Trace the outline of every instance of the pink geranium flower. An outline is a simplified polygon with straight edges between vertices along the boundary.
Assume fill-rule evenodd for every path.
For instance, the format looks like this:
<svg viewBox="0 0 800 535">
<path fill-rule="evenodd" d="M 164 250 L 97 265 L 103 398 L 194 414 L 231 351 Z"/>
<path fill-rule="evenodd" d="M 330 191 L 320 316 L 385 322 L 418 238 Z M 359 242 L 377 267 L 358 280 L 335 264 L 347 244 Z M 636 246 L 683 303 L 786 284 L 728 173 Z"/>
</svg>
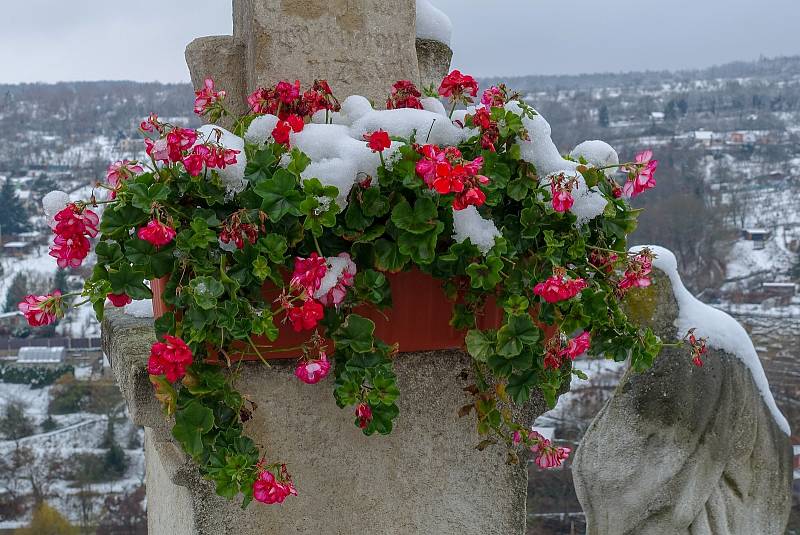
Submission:
<svg viewBox="0 0 800 535">
<path fill-rule="evenodd" d="M 176 231 L 168 226 L 153 218 L 146 226 L 139 229 L 136 235 L 141 239 L 148 242 L 157 247 L 160 247 L 168 244 L 176 237 Z"/>
<path fill-rule="evenodd" d="M 219 104 L 223 100 L 226 95 L 226 91 L 215 91 L 214 82 L 212 78 L 206 78 L 204 82 L 204 87 L 194 93 L 196 96 L 194 106 L 194 112 L 201 116 L 206 115 L 214 106 Z"/>
<path fill-rule="evenodd" d="M 591 336 L 589 332 L 585 331 L 579 335 L 569 340 L 566 348 L 562 351 L 561 355 L 567 357 L 572 360 L 585 353 L 589 349 L 591 342 Z"/>
<path fill-rule="evenodd" d="M 541 296 L 547 303 L 554 303 L 570 299 L 575 296 L 588 286 L 583 278 L 573 279 L 567 278 L 564 268 L 556 268 L 553 275 L 544 281 L 534 286 L 534 294 Z"/>
<path fill-rule="evenodd" d="M 294 269 L 292 277 L 290 281 L 291 285 L 305 291 L 307 296 L 312 296 L 320 287 L 321 282 L 327 271 L 327 263 L 325 258 L 319 256 L 316 252 L 312 252 L 308 258 L 295 257 Z"/>
<path fill-rule="evenodd" d="M 110 198 L 114 199 L 116 195 L 116 190 L 122 182 L 131 178 L 143 172 L 143 167 L 136 162 L 127 159 L 112 163 L 107 169 L 106 178 L 108 184 L 115 190 L 110 192 Z"/>
<path fill-rule="evenodd" d="M 355 413 L 356 417 L 358 420 L 358 425 L 361 429 L 365 429 L 373 419 L 372 409 L 367 403 L 362 402 L 357 405 Z"/>
<path fill-rule="evenodd" d="M 618 288 L 623 291 L 635 287 L 642 288 L 650 286 L 651 280 L 649 276 L 652 271 L 652 263 L 653 255 L 650 250 L 646 249 L 641 252 L 629 260 L 627 267 L 622 278 L 618 284 Z"/>
<path fill-rule="evenodd" d="M 352 287 L 354 283 L 354 279 L 357 272 L 357 267 L 348 253 L 344 252 L 333 258 L 332 257 L 331 262 L 337 261 L 340 265 L 341 270 L 338 274 L 335 284 L 328 291 L 323 294 L 318 296 L 320 303 L 325 306 L 338 306 L 343 302 L 347 294 L 348 288 Z"/>
<path fill-rule="evenodd" d="M 567 447 L 561 447 L 553 446 L 550 440 L 546 439 L 539 433 L 535 431 L 531 431 L 528 439 L 534 443 L 529 449 L 536 455 L 535 461 L 536 465 L 543 469 L 555 468 L 561 466 L 568 457 L 571 452 L 571 448 Z"/>
<path fill-rule="evenodd" d="M 329 374 L 331 367 L 330 363 L 325 352 L 321 352 L 319 358 L 314 360 L 307 360 L 302 362 L 296 367 L 295 372 L 296 377 L 306 384 L 316 384 Z"/>
<path fill-rule="evenodd" d="M 449 98 L 460 99 L 467 101 L 472 101 L 467 96 L 476 97 L 478 90 L 478 85 L 475 79 L 471 76 L 462 74 L 459 70 L 454 70 L 444 78 L 438 90 L 439 95 Z"/>
<path fill-rule="evenodd" d="M 291 480 L 280 481 L 268 470 L 262 470 L 253 485 L 253 497 L 258 501 L 267 504 L 283 503 L 286 498 L 291 495 L 297 496 L 297 492 Z"/>
<path fill-rule="evenodd" d="M 630 198 L 635 197 L 647 190 L 656 186 L 656 181 L 654 175 L 658 165 L 658 160 L 652 160 L 653 150 L 645 150 L 636 155 L 634 160 L 634 164 L 627 167 L 623 167 L 623 170 L 628 172 L 627 180 L 622 189 L 623 194 Z"/>
<path fill-rule="evenodd" d="M 25 297 L 23 301 L 18 304 L 18 308 L 28 322 L 31 327 L 39 327 L 51 324 L 63 315 L 61 292 L 57 290 L 49 294 L 39 296 L 33 295 L 29 295 Z"/>
</svg>

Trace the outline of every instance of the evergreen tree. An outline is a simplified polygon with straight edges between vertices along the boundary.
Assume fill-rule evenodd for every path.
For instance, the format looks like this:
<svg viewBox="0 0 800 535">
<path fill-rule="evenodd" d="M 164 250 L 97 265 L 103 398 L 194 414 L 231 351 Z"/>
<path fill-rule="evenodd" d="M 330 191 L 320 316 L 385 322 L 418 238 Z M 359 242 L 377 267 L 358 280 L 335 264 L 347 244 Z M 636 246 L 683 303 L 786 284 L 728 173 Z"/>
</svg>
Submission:
<svg viewBox="0 0 800 535">
<path fill-rule="evenodd" d="M 67 278 L 67 269 L 57 269 L 54 276 L 53 281 L 52 289 L 61 291 L 63 293 L 68 293 L 69 291 L 68 283 Z"/>
<path fill-rule="evenodd" d="M 21 202 L 16 193 L 15 188 L 10 179 L 6 179 L 2 187 L 0 187 L 0 207 L 3 207 L 0 211 L 0 229 L 4 235 L 11 233 L 18 233 L 27 230 L 27 220 L 28 216 Z"/>
<path fill-rule="evenodd" d="M 598 122 L 601 127 L 606 128 L 610 125 L 609 112 L 607 107 L 604 103 L 599 110 L 598 118 Z"/>
<path fill-rule="evenodd" d="M 18 305 L 28 294 L 28 281 L 27 276 L 22 273 L 17 273 L 12 280 L 6 295 L 6 300 L 4 306 L 4 312 L 12 312 L 18 310 Z"/>
</svg>

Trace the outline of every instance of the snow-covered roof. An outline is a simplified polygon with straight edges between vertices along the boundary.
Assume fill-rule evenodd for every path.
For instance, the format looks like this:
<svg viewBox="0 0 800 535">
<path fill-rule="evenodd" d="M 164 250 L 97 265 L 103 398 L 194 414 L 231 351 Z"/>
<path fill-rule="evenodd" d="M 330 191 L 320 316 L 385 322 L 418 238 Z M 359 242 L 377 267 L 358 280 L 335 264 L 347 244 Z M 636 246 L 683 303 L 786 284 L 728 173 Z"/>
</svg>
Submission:
<svg viewBox="0 0 800 535">
<path fill-rule="evenodd" d="M 709 131 L 695 131 L 694 134 L 695 139 L 702 140 L 711 140 L 713 136 L 713 132 Z"/>
<path fill-rule="evenodd" d="M 26 242 L 20 241 L 13 241 L 5 244 L 2 246 L 5 248 L 13 249 L 14 248 L 24 248 L 30 245 Z"/>
<path fill-rule="evenodd" d="M 752 234 L 765 234 L 770 232 L 770 231 L 766 229 L 756 228 L 746 228 L 748 229 L 743 229 L 745 233 L 746 232 Z"/>
<path fill-rule="evenodd" d="M 17 363 L 43 364 L 44 363 L 60 363 L 64 361 L 66 356 L 66 348 L 62 346 L 52 347 L 29 346 L 20 348 L 18 354 Z"/>
<path fill-rule="evenodd" d="M 795 288 L 795 283 L 787 282 L 765 282 L 761 285 L 764 287 L 768 287 Z"/>
</svg>

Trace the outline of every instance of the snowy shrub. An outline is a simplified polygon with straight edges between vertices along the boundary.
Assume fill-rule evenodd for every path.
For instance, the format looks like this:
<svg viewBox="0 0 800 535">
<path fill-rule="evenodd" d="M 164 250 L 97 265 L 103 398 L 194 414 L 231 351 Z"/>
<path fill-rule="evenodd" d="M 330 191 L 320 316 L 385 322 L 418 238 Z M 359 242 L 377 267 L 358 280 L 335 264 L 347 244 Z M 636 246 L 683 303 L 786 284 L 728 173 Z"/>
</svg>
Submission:
<svg viewBox="0 0 800 535">
<path fill-rule="evenodd" d="M 134 300 L 161 299 L 170 309 L 155 321 L 157 338 L 147 366 L 158 397 L 174 420 L 173 435 L 222 495 L 278 504 L 297 492 L 285 465 L 263 455 L 242 426 L 256 409 L 235 388 L 225 371 L 244 351 L 265 360 L 287 334 L 306 333 L 294 375 L 310 385 L 332 374 L 335 400 L 340 407 L 352 407 L 355 423 L 366 435 L 390 433 L 398 414 L 398 387 L 392 364 L 399 350 L 375 336 L 375 322 L 356 311 L 392 307 L 390 281 L 394 275 L 412 270 L 437 280 L 453 302 L 450 325 L 464 333 L 463 345 L 473 358 L 474 383 L 464 386 L 473 399 L 460 412 L 475 414 L 482 448 L 501 443 L 513 463 L 520 448 L 532 449 L 539 467 L 559 466 L 570 452 L 532 431 L 503 407 L 525 404 L 536 390 L 552 405 L 573 372 L 572 361 L 589 350 L 645 370 L 659 352 L 662 342 L 649 330 L 630 324 L 618 302 L 627 290 L 648 285 L 653 256 L 646 250 L 628 256 L 625 236 L 635 228 L 637 213 L 626 200 L 654 186 L 656 163 L 649 150 L 622 164 L 611 147 L 595 141 L 563 158 L 551 140 L 549 123 L 503 86 L 488 88 L 477 103 L 478 85 L 473 78 L 454 70 L 442 81 L 438 93 L 447 103 L 422 95 L 410 81 L 399 81 L 387 94 L 387 110 L 375 110 L 365 98 L 352 95 L 340 104 L 324 80 L 303 91 L 299 82 L 284 81 L 249 95 L 250 114 L 237 120 L 231 132 L 209 124 L 195 131 L 170 125 L 153 114 L 141 124 L 149 162 L 121 161 L 109 168 L 106 200 L 70 201 L 56 194 L 47 199 L 55 236 L 51 254 L 66 268 L 82 264 L 94 239 L 97 264 L 82 293 L 102 317 L 106 303 L 123 308 Z M 28 296 L 20 308 L 32 324 L 49 324 L 63 315 L 66 295 Z M 195 112 L 214 120 L 226 115 L 225 96 L 209 79 L 197 95 Z M 482 319 L 489 306 L 497 311 L 497 323 L 486 326 Z M 161 279 L 162 294 L 153 296 L 148 280 Z M 102 218 L 93 210 L 104 204 Z"/>
</svg>

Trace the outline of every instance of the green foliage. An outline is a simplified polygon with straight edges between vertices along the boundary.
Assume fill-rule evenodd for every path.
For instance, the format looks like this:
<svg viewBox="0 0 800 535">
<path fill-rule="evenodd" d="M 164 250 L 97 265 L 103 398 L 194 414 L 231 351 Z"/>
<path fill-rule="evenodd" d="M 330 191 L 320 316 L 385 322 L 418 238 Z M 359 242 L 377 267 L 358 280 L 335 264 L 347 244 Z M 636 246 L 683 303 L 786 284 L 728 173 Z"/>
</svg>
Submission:
<svg viewBox="0 0 800 535">
<path fill-rule="evenodd" d="M 245 189 L 233 196 L 226 194 L 216 170 L 191 178 L 181 164 L 170 164 L 123 181 L 116 199 L 104 212 L 97 251 L 98 264 L 83 291 L 101 314 L 107 293 L 126 293 L 136 300 L 152 296 L 145 281 L 170 275 L 162 299 L 174 309 L 155 322 L 156 333 L 176 335 L 189 345 L 195 358 L 184 379 L 171 385 L 163 376 L 151 378 L 159 400 L 175 421 L 172 434 L 222 496 L 250 501 L 262 453 L 243 431 L 253 409 L 232 385 L 239 368 L 205 364 L 209 356 L 229 357 L 252 345 L 251 335 L 262 335 L 280 347 L 278 324 L 287 316 L 278 294 L 294 296 L 288 282 L 296 257 L 350 253 L 359 270 L 339 307 L 327 307 L 314 339 L 297 351 L 315 355 L 324 339 L 333 342 L 334 398 L 341 408 L 368 405 L 373 417 L 367 421 L 353 420 L 368 435 L 390 433 L 399 414 L 397 381 L 392 364 L 397 349 L 375 337 L 375 323 L 358 313 L 364 305 L 380 309 L 393 305 L 389 274 L 417 269 L 438 279 L 455 302 L 451 325 L 465 331 L 465 346 L 472 358 L 476 382 L 467 388 L 476 398 L 469 411 L 475 411 L 479 433 L 507 439 L 519 427 L 507 406 L 526 402 L 537 389 L 551 405 L 572 375 L 568 359 L 559 366 L 545 363 L 545 356 L 580 330 L 591 332 L 593 351 L 621 361 L 630 357 L 635 369 L 645 369 L 657 355 L 661 343 L 653 333 L 630 324 L 619 304 L 614 273 L 602 273 L 587 260 L 593 252 L 614 251 L 624 259 L 626 235 L 635 228 L 637 212 L 615 197 L 602 170 L 582 166 L 584 178 L 608 199 L 605 214 L 579 226 L 574 215 L 552 211 L 549 186 L 540 183 L 535 166 L 522 160 L 518 141 L 528 136 L 521 116 L 498 106 L 490 111 L 499 133 L 496 152 L 484 151 L 477 135 L 457 146 L 467 161 L 482 157 L 486 203 L 479 208 L 480 216 L 493 221 L 502 234 L 490 250 L 481 252 L 471 241 L 454 242 L 453 195 L 440 195 L 427 187 L 415 170 L 420 155 L 407 138 L 391 165 L 345 193 L 325 184 L 325 177 L 301 179 L 311 160 L 303 153 L 274 144 L 246 145 Z M 571 278 L 584 278 L 588 287 L 574 299 L 549 304 L 533 292 L 534 286 L 553 274 L 554 268 L 563 268 Z M 156 248 L 133 233 L 155 215 L 177 231 L 175 241 Z M 257 236 L 235 248 L 220 246 L 220 234 L 229 232 L 232 222 L 258 228 Z M 85 404 L 85 395 L 76 387 L 57 389 L 51 408 L 61 410 Z M 503 308 L 499 324 L 486 328 L 483 319 L 486 305 Z M 337 199 L 346 194 L 347 207 L 340 211 Z M 532 117 L 535 111 L 521 104 L 522 115 Z"/>
</svg>

